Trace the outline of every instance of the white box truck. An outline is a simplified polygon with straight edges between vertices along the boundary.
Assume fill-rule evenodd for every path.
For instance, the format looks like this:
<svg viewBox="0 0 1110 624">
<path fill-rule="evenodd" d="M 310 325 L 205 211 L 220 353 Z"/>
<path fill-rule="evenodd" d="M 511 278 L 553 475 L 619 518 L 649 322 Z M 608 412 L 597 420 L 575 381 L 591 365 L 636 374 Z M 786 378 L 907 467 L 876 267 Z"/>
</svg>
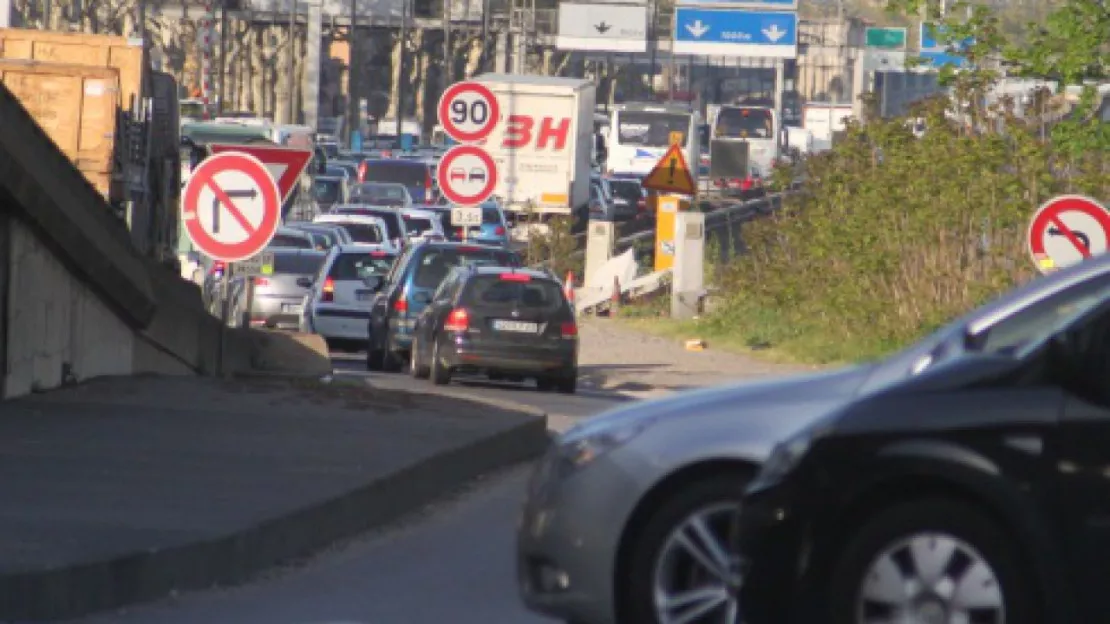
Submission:
<svg viewBox="0 0 1110 624">
<path fill-rule="evenodd" d="M 591 81 L 581 79 L 486 73 L 472 79 L 489 88 L 498 100 L 501 119 L 483 145 L 498 166 L 498 181 L 494 194 L 502 200 L 506 209 L 517 212 L 531 209 L 537 213 L 571 215 L 577 210 L 585 210 L 589 203 L 594 126 L 595 86 Z"/>
</svg>

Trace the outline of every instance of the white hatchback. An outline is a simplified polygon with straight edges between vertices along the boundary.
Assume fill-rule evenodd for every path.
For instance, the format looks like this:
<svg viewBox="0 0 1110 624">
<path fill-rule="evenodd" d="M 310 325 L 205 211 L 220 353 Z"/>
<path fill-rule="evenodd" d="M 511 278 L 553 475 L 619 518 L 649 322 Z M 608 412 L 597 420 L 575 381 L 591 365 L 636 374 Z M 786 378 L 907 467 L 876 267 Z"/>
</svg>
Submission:
<svg viewBox="0 0 1110 624">
<path fill-rule="evenodd" d="M 390 271 L 397 256 L 394 249 L 380 245 L 346 244 L 332 247 L 325 259 L 308 295 L 300 323 L 300 331 L 321 335 L 330 345 L 342 345 L 358 349 L 364 348 L 367 343 L 371 301 L 376 293 L 366 284 L 367 278 L 374 276 L 383 277 Z"/>
<path fill-rule="evenodd" d="M 438 214 L 430 210 L 412 209 L 401 210 L 401 216 L 404 223 L 406 237 L 410 242 L 433 241 L 442 241 L 446 239 L 441 219 Z"/>
<path fill-rule="evenodd" d="M 399 246 L 390 240 L 386 223 L 379 217 L 360 215 L 338 214 L 318 215 L 312 222 L 339 226 L 347 230 L 354 242 L 363 244 L 378 245 L 388 249 L 395 253 L 399 253 Z"/>
</svg>

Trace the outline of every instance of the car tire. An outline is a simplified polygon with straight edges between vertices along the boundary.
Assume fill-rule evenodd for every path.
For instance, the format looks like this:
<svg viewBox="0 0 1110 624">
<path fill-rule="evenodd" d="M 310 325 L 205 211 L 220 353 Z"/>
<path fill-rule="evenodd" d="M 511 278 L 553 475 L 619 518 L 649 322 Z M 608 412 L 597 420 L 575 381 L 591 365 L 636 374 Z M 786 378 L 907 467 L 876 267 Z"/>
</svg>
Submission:
<svg viewBox="0 0 1110 624">
<path fill-rule="evenodd" d="M 410 374 L 417 379 L 427 379 L 430 374 L 430 368 L 422 362 L 419 353 L 420 351 L 417 339 L 414 337 L 411 347 L 410 354 Z"/>
<path fill-rule="evenodd" d="M 391 373 L 399 372 L 402 367 L 402 361 L 390 348 L 387 343 L 384 347 L 381 353 L 381 371 Z"/>
<path fill-rule="evenodd" d="M 368 344 L 367 351 L 367 371 L 377 371 L 381 369 L 382 358 L 382 354 L 381 350 L 374 348 L 372 341 Z"/>
<path fill-rule="evenodd" d="M 440 355 L 439 341 L 435 340 L 433 344 L 429 375 L 431 382 L 436 385 L 447 385 L 450 381 L 452 373 L 450 369 L 445 366 Z"/>
<path fill-rule="evenodd" d="M 576 394 L 577 378 L 576 371 L 570 373 L 566 376 L 559 379 L 556 383 L 556 389 L 559 393 L 566 394 Z"/>
<path fill-rule="evenodd" d="M 626 621 L 638 624 L 660 624 L 661 620 L 656 613 L 656 576 L 661 559 L 668 551 L 672 536 L 677 530 L 698 515 L 717 509 L 729 516 L 728 528 L 735 535 L 743 492 L 751 476 L 739 471 L 725 471 L 708 478 L 685 482 L 673 488 L 665 499 L 652 511 L 641 525 L 643 529 L 635 536 L 630 548 L 630 557 L 622 566 L 628 580 L 622 595 L 622 612 L 629 615 Z M 740 558 L 735 552 L 735 536 L 732 540 L 733 567 L 739 568 Z M 721 618 L 720 612 L 705 615 L 707 620 L 714 616 Z"/>
<path fill-rule="evenodd" d="M 967 558 L 981 565 L 961 565 L 964 574 L 978 573 L 970 587 L 996 587 L 1007 624 L 1030 624 L 1041 621 L 1039 614 L 1040 606 L 1028 568 L 1020 561 L 1020 548 L 997 523 L 969 504 L 945 499 L 928 499 L 893 506 L 877 513 L 852 537 L 837 559 L 829 588 L 827 621 L 837 624 L 857 624 L 861 593 L 868 578 L 881 582 L 880 559 L 913 555 L 908 544 L 915 539 L 931 540 L 914 543 L 946 550 L 951 544 Z M 946 571 L 946 582 L 956 582 L 956 592 L 963 577 L 950 580 Z M 950 565 L 956 556 L 949 554 L 944 560 Z"/>
</svg>

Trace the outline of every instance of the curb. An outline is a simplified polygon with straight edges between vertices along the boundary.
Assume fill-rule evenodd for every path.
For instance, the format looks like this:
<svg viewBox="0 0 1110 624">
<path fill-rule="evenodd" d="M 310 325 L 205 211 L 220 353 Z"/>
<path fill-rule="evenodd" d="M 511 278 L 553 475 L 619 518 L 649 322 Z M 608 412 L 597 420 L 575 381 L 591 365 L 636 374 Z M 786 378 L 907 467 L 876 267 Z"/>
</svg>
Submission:
<svg viewBox="0 0 1110 624">
<path fill-rule="evenodd" d="M 207 589 L 219 585 L 237 585 L 276 565 L 309 555 L 337 542 L 390 523 L 450 493 L 481 475 L 536 458 L 549 444 L 545 418 L 533 418 L 514 427 L 423 460 L 331 500 L 278 517 L 213 540 L 164 549 L 153 549 L 99 562 L 34 572 L 0 575 L 0 621 L 47 621 L 74 618 L 162 598 L 176 591 Z"/>
</svg>

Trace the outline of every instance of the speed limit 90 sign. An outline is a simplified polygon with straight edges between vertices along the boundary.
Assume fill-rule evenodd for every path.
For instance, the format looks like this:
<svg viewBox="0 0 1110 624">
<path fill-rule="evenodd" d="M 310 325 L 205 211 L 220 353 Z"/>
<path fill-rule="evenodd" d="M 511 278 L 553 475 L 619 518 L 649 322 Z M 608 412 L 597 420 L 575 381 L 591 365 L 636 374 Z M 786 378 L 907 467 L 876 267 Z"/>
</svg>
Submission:
<svg viewBox="0 0 1110 624">
<path fill-rule="evenodd" d="M 454 84 L 442 93 L 438 106 L 438 116 L 445 133 L 453 139 L 462 143 L 482 141 L 492 132 L 500 117 L 499 105 L 495 96 L 487 87 L 480 83 L 464 81 Z"/>
</svg>

